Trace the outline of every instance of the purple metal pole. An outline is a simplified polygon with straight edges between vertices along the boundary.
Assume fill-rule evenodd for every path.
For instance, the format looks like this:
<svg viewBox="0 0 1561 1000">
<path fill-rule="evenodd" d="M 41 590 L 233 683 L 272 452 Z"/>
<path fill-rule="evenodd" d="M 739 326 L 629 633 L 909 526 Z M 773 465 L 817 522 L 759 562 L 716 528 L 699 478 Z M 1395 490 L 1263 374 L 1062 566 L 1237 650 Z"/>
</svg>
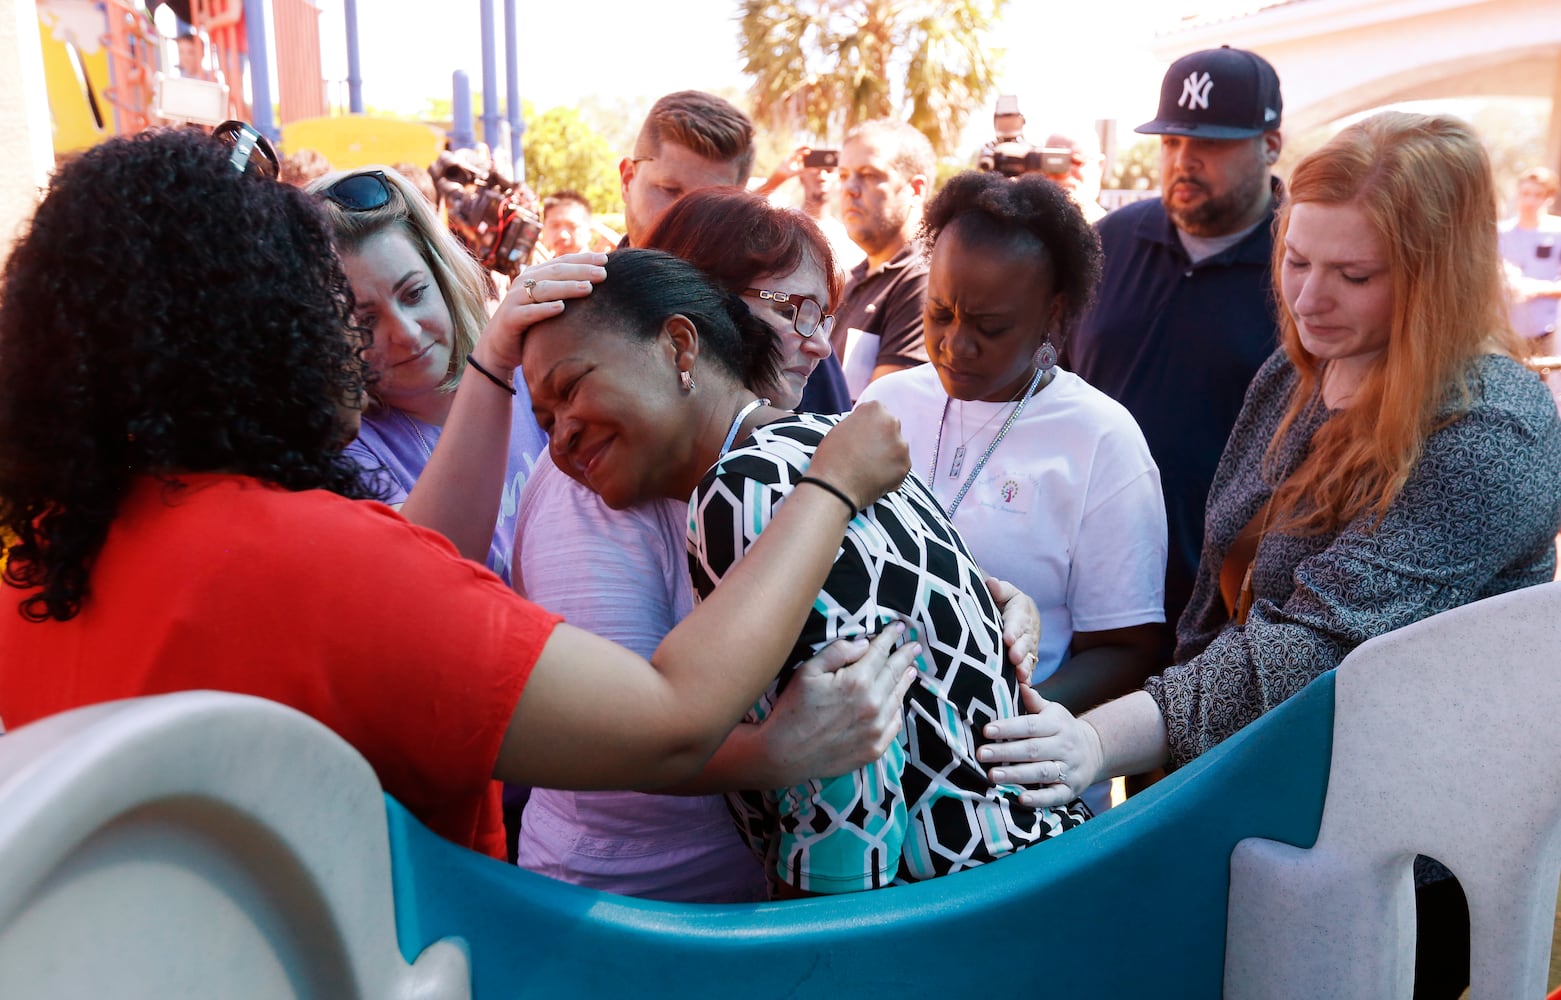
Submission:
<svg viewBox="0 0 1561 1000">
<path fill-rule="evenodd" d="M 244 0 L 243 4 L 248 50 L 248 70 L 251 82 L 252 116 L 255 128 L 273 142 L 279 142 L 281 137 L 273 115 L 269 70 L 269 53 L 266 26 L 266 6 L 263 0 Z"/>
<path fill-rule="evenodd" d="M 499 139 L 499 90 L 496 65 L 496 36 L 494 0 L 480 0 L 481 10 L 481 42 L 482 46 L 483 138 L 491 151 L 497 150 Z"/>
<path fill-rule="evenodd" d="M 452 72 L 452 123 L 450 140 L 453 148 L 458 149 L 472 148 L 475 144 L 471 94 L 468 74 L 463 69 Z"/>
<path fill-rule="evenodd" d="M 522 119 L 518 69 L 519 54 L 516 0 L 505 0 L 505 23 L 506 27 L 505 46 L 507 77 L 507 94 L 506 109 L 510 130 L 511 157 L 515 180 L 525 181 L 526 173 L 522 142 L 525 125 Z"/>
<path fill-rule="evenodd" d="M 353 114 L 362 114 L 364 110 L 360 59 L 357 8 L 356 0 L 344 0 L 344 5 L 348 74 L 348 100 L 349 112 Z"/>
</svg>

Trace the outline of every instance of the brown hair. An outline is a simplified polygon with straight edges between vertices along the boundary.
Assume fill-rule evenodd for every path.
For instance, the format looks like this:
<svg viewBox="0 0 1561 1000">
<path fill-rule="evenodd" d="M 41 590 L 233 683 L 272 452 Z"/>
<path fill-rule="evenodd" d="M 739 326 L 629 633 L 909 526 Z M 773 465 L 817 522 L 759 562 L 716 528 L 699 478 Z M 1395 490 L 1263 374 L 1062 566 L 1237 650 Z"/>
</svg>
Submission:
<svg viewBox="0 0 1561 1000">
<path fill-rule="evenodd" d="M 281 161 L 279 179 L 283 182 L 300 188 L 331 171 L 331 165 L 323 154 L 311 148 L 303 148 L 287 154 Z"/>
<path fill-rule="evenodd" d="M 737 184 L 746 184 L 751 172 L 754 155 L 754 129 L 751 121 L 744 113 L 726 100 L 705 92 L 690 90 L 667 94 L 655 102 L 645 120 L 635 144 L 635 156 L 652 157 L 658 154 L 663 143 L 670 142 L 684 147 L 705 159 L 732 163 L 737 169 Z"/>
<path fill-rule="evenodd" d="M 1345 409 L 1330 416 L 1317 431 L 1302 465 L 1275 491 L 1273 516 L 1276 527 L 1304 534 L 1331 532 L 1368 510 L 1379 520 L 1405 484 L 1430 434 L 1468 408 L 1474 364 L 1482 353 L 1521 354 L 1505 318 L 1500 261 L 1497 249 L 1494 188 L 1487 156 L 1474 130 L 1455 117 L 1383 112 L 1350 126 L 1298 164 L 1290 180 L 1287 204 L 1279 212 L 1272 267 L 1275 290 L 1280 289 L 1290 208 L 1299 203 L 1352 204 L 1365 215 L 1385 246 L 1395 305 L 1387 348 Z M 1280 308 L 1281 343 L 1300 376 L 1287 411 L 1270 444 L 1271 460 L 1291 425 L 1318 402 L 1325 364 L 1302 348 L 1294 316 Z"/>
<path fill-rule="evenodd" d="M 553 208 L 568 204 L 577 204 L 583 208 L 588 215 L 592 214 L 592 207 L 586 197 L 577 191 L 570 189 L 562 189 L 553 192 L 542 200 L 541 216 L 544 220 Z"/>
<path fill-rule="evenodd" d="M 643 243 L 644 247 L 663 250 L 694 264 L 731 292 L 742 294 L 760 275 L 789 272 L 802 264 L 805 259 L 815 262 L 825 271 L 831 312 L 838 303 L 843 288 L 830 244 L 815 222 L 799 211 L 776 207 L 761 197 L 733 187 L 709 187 L 688 192 L 665 211 Z"/>
</svg>

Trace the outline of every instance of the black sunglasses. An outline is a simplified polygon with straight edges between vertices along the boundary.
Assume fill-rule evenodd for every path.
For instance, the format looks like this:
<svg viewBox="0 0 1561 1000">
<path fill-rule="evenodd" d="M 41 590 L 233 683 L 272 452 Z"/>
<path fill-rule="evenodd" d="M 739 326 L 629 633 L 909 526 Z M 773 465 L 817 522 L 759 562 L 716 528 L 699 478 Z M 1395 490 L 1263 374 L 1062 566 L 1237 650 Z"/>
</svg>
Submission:
<svg viewBox="0 0 1561 1000">
<path fill-rule="evenodd" d="M 252 168 L 267 179 L 276 180 L 280 173 L 280 163 L 276 151 L 268 139 L 250 124 L 236 120 L 229 120 L 215 127 L 212 136 L 232 150 L 229 163 L 242 175 Z"/>
<path fill-rule="evenodd" d="M 323 190 L 322 195 L 334 203 L 350 211 L 367 211 L 384 207 L 391 199 L 391 186 L 383 170 L 370 170 L 348 175 Z"/>
</svg>

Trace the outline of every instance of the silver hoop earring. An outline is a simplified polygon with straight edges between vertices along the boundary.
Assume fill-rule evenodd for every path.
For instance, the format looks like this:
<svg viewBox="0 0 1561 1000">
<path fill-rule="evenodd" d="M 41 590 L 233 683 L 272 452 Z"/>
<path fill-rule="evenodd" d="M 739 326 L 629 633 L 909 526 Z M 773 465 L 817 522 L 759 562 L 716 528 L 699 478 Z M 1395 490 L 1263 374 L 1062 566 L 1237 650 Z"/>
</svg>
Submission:
<svg viewBox="0 0 1561 1000">
<path fill-rule="evenodd" d="M 681 388 L 686 392 L 692 392 L 695 388 L 695 382 L 691 371 L 687 370 L 681 370 L 679 374 L 680 376 Z"/>
<path fill-rule="evenodd" d="M 1058 363 L 1058 353 L 1048 334 L 1042 345 L 1037 350 L 1033 359 L 1036 367 L 1044 371 L 1054 368 Z"/>
</svg>

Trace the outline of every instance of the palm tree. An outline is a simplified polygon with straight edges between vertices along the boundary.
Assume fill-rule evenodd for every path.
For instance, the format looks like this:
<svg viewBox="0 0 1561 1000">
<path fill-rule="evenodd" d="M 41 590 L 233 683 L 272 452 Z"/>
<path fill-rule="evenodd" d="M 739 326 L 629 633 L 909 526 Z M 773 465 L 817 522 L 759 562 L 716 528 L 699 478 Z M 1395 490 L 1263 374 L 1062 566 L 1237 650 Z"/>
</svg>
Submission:
<svg viewBox="0 0 1561 1000">
<path fill-rule="evenodd" d="M 1003 54 L 990 45 L 991 28 L 1000 19 L 1006 0 L 741 0 L 741 48 L 745 73 L 753 79 L 751 94 L 755 119 L 775 129 L 797 129 L 817 137 L 837 136 L 861 120 L 890 116 L 901 116 L 926 134 L 940 156 L 952 152 L 972 110 L 981 106 L 996 84 L 996 60 Z"/>
</svg>

